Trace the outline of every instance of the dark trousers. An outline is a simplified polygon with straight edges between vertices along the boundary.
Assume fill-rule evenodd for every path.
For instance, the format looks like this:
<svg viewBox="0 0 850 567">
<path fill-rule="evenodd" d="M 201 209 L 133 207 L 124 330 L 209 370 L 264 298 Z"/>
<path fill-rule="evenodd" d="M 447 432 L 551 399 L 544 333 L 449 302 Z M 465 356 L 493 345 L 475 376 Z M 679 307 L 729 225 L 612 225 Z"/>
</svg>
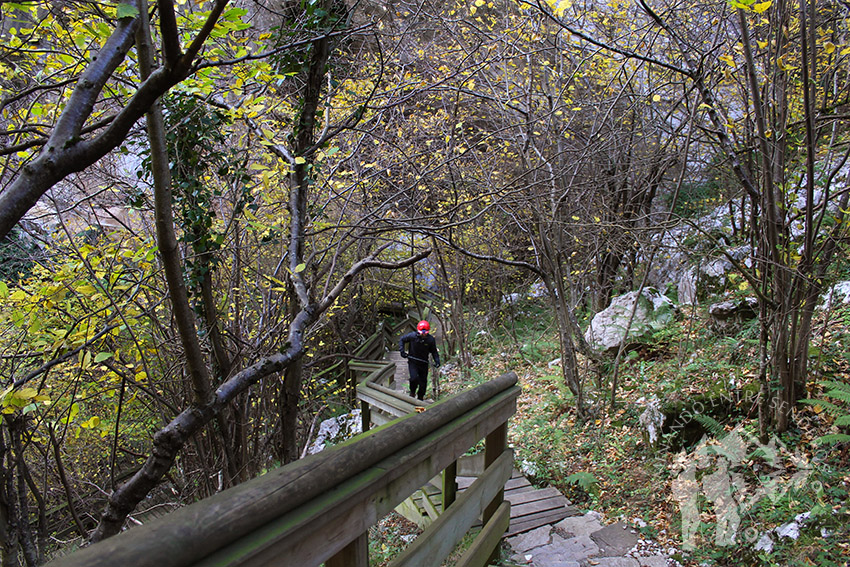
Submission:
<svg viewBox="0 0 850 567">
<path fill-rule="evenodd" d="M 410 396 L 423 400 L 426 392 L 427 382 L 428 368 L 427 364 L 423 364 L 411 361 L 408 364 L 409 374 Z"/>
</svg>

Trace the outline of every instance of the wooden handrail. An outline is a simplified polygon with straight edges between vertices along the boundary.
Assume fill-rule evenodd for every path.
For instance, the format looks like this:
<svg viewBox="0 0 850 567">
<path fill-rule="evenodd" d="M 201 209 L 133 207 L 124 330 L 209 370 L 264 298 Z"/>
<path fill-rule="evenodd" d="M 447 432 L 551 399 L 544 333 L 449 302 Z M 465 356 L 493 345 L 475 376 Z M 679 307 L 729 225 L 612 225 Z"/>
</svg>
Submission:
<svg viewBox="0 0 850 567">
<path fill-rule="evenodd" d="M 409 414 L 387 425 L 368 431 L 349 441 L 283 467 L 141 526 L 50 563 L 57 567 L 129 565 L 151 567 L 287 565 L 308 566 L 331 560 L 343 550 L 363 549 L 363 535 L 369 527 L 480 440 L 503 428 L 515 409 L 519 390 L 515 373 L 508 374 L 430 406 L 424 413 Z"/>
</svg>

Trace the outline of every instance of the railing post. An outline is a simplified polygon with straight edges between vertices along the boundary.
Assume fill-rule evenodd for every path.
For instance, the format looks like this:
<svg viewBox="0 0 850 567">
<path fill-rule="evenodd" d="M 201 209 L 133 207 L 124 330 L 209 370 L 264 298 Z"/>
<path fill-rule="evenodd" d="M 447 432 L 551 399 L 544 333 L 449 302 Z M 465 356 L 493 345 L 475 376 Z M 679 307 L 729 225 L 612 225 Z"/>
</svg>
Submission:
<svg viewBox="0 0 850 567">
<path fill-rule="evenodd" d="M 485 439 L 485 471 L 507 448 L 507 421 L 492 431 Z M 489 503 L 485 509 L 482 517 L 483 525 L 487 525 L 489 521 L 496 513 L 499 507 L 504 500 L 504 488 L 496 494 L 493 500 Z M 487 563 L 495 563 L 499 558 L 499 548 L 497 545 Z"/>
<path fill-rule="evenodd" d="M 369 403 L 361 400 L 361 430 L 364 432 L 369 430 L 371 426 L 371 412 Z"/>
<path fill-rule="evenodd" d="M 457 484 L 456 480 L 457 474 L 457 461 L 455 461 L 443 471 L 442 493 L 443 503 L 443 512 L 445 512 L 448 508 L 457 498 Z"/>
<path fill-rule="evenodd" d="M 336 554 L 325 562 L 325 567 L 369 567 L 368 550 L 368 533 L 363 533 Z"/>
</svg>

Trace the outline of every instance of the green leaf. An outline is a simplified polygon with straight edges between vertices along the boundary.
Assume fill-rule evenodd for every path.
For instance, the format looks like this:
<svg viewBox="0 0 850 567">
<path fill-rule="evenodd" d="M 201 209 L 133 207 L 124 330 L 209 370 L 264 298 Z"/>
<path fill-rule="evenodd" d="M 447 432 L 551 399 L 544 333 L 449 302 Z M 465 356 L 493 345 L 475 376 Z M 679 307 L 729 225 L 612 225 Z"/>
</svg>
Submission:
<svg viewBox="0 0 850 567">
<path fill-rule="evenodd" d="M 296 274 L 304 271 L 306 269 L 306 265 L 305 263 L 301 263 L 296 266 L 294 270 Z"/>
<path fill-rule="evenodd" d="M 95 363 L 99 363 L 112 357 L 113 355 L 112 353 L 108 352 L 99 352 L 95 357 L 94 361 Z"/>
<path fill-rule="evenodd" d="M 129 18 L 134 18 L 138 16 L 139 12 L 136 6 L 132 4 L 126 3 L 120 3 L 117 7 L 116 12 L 116 16 L 118 19 Z"/>
<path fill-rule="evenodd" d="M 829 434 L 816 438 L 813 442 L 817 445 L 829 445 L 839 443 L 845 443 L 850 442 L 850 435 L 842 434 Z"/>
<path fill-rule="evenodd" d="M 9 298 L 8 297 L 9 293 L 8 287 L 6 283 L 2 281 L 0 281 L 0 298 L 5 299 Z"/>
<path fill-rule="evenodd" d="M 582 471 L 569 475 L 564 481 L 569 484 L 574 484 L 589 492 L 595 491 L 596 486 L 598 483 L 598 479 L 590 473 Z"/>
</svg>

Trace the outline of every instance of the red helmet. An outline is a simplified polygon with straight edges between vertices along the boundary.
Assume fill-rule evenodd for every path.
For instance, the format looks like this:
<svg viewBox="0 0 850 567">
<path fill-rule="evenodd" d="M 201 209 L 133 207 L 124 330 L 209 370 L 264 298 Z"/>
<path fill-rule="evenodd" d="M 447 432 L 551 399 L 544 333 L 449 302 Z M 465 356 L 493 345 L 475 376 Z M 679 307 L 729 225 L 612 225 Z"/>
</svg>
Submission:
<svg viewBox="0 0 850 567">
<path fill-rule="evenodd" d="M 430 327 L 429 323 L 425 320 L 423 320 L 419 322 L 417 326 L 417 330 L 421 332 L 424 331 L 430 331 Z"/>
</svg>

